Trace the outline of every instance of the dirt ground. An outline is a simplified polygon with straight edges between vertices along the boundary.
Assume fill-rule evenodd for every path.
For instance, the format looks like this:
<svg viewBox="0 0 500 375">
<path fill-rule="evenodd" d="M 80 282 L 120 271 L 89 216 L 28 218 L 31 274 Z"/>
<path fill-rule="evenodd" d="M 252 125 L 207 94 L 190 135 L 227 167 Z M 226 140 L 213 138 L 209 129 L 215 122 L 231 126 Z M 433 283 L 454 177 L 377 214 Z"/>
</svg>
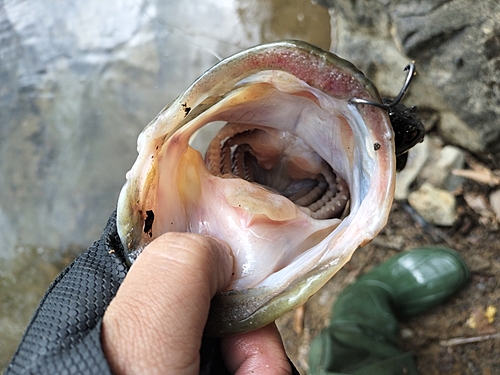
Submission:
<svg viewBox="0 0 500 375">
<path fill-rule="evenodd" d="M 402 346 L 415 354 L 418 367 L 422 375 L 447 374 L 477 375 L 500 374 L 500 319 L 496 315 L 493 323 L 488 323 L 483 315 L 488 306 L 500 308 L 500 289 L 496 287 L 500 280 L 500 234 L 494 221 L 486 221 L 466 204 L 462 195 L 458 193 L 457 198 L 459 218 L 453 227 L 448 228 L 419 225 L 404 202 L 395 202 L 387 226 L 372 243 L 356 251 L 351 261 L 321 290 L 304 305 L 304 310 L 292 311 L 278 320 L 278 326 L 282 334 L 288 354 L 303 375 L 307 373 L 308 344 L 329 321 L 331 306 L 337 294 L 359 275 L 401 251 L 428 245 L 444 245 L 455 249 L 462 255 L 471 270 L 471 279 L 465 287 L 441 305 L 401 323 Z M 463 187 L 463 192 L 473 192 L 487 196 L 491 188 L 468 180 Z M 476 316 L 477 326 L 472 329 L 468 322 L 472 316 Z"/>
</svg>

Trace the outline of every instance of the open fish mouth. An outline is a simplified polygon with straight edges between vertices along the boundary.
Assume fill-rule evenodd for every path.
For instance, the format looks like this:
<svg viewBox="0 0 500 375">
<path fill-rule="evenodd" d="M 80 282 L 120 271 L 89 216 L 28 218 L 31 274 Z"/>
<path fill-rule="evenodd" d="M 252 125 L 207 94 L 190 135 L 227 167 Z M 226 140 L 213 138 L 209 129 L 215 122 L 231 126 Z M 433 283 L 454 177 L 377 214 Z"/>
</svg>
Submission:
<svg viewBox="0 0 500 375">
<path fill-rule="evenodd" d="M 147 244 L 165 232 L 193 232 L 217 237 L 229 243 L 234 256 L 234 274 L 227 289 L 213 299 L 207 329 L 211 334 L 222 335 L 256 329 L 273 321 L 282 314 L 303 303 L 322 286 L 349 260 L 356 249 L 370 241 L 384 226 L 393 200 L 395 177 L 395 154 L 392 128 L 386 111 L 374 106 L 353 103 L 352 98 L 381 102 L 381 98 L 372 83 L 349 62 L 306 43 L 297 41 L 283 41 L 254 47 L 221 61 L 197 80 L 146 127 L 138 139 L 138 157 L 119 196 L 117 219 L 118 231 L 129 262 L 133 262 Z M 199 140 L 195 133 L 212 128 L 216 132 L 203 155 L 193 147 Z"/>
</svg>

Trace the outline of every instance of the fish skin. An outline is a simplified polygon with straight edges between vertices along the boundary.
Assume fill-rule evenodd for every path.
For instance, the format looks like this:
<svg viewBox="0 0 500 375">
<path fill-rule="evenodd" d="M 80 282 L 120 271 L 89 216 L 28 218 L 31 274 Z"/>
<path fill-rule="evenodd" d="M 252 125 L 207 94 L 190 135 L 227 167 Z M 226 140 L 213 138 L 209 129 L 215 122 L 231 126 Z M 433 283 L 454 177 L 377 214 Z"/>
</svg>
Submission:
<svg viewBox="0 0 500 375">
<path fill-rule="evenodd" d="M 352 202 L 352 210 L 363 211 L 364 215 L 350 215 L 340 224 L 331 240 L 332 244 L 323 255 L 319 254 L 314 267 L 305 271 L 299 270 L 300 277 L 282 285 L 266 285 L 225 291 L 214 298 L 206 332 L 215 335 L 224 335 L 256 329 L 273 321 L 285 312 L 303 303 L 333 276 L 350 258 L 356 248 L 369 242 L 385 224 L 393 198 L 395 169 L 393 133 L 386 112 L 373 106 L 348 104 L 348 99 L 357 98 L 381 102 L 380 96 L 371 82 L 349 62 L 306 43 L 295 41 L 285 41 L 258 46 L 230 57 L 222 61 L 203 75 L 169 106 L 162 110 L 140 135 L 138 141 L 139 157 L 129 173 L 127 182 L 121 192 L 118 207 L 118 230 L 131 263 L 145 245 L 161 233 L 143 230 L 148 214 L 154 206 L 156 197 L 151 187 L 158 177 L 158 163 L 164 156 L 161 151 L 168 146 L 169 158 L 168 163 L 173 171 L 182 158 L 180 149 L 187 141 L 189 134 L 184 134 L 182 127 L 206 115 L 220 103 L 228 99 L 223 95 L 238 82 L 262 70 L 274 70 L 290 73 L 318 91 L 334 98 L 346 108 L 368 124 L 365 130 L 361 125 L 351 137 L 358 139 L 357 154 L 352 150 L 351 160 L 347 162 L 343 172 L 351 181 L 362 180 L 361 192 L 356 192 Z M 200 172 L 194 171 L 183 176 L 191 180 L 189 186 L 202 186 Z M 174 205 L 169 217 L 177 219 L 185 215 L 182 208 Z M 181 197 L 186 201 L 190 199 L 196 200 L 202 193 L 196 190 L 187 192 L 189 197 Z M 189 223 L 179 219 L 181 223 L 173 229 L 190 231 Z M 169 187 L 171 195 L 176 196 L 175 188 Z M 155 213 L 155 225 L 162 219 Z M 356 170 L 350 176 L 349 167 Z M 222 93 L 215 96 L 209 93 Z M 137 176 L 144 178 L 144 183 Z"/>
</svg>

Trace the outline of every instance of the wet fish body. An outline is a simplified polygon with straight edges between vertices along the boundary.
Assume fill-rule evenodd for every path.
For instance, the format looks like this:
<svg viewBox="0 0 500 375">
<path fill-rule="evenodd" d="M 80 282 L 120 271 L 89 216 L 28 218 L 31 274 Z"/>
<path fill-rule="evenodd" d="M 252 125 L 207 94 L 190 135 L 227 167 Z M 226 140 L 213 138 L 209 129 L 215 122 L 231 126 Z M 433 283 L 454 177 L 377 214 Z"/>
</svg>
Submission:
<svg viewBox="0 0 500 375">
<path fill-rule="evenodd" d="M 227 289 L 214 298 L 207 328 L 212 334 L 221 335 L 256 329 L 273 321 L 285 312 L 303 303 L 333 276 L 350 258 L 356 249 L 370 241 L 386 223 L 394 192 L 395 158 L 393 134 L 387 113 L 380 108 L 349 102 L 353 98 L 382 102 L 380 96 L 371 82 L 348 61 L 303 42 L 283 41 L 255 47 L 223 60 L 203 75 L 151 122 L 140 135 L 138 141 L 138 158 L 130 171 L 119 198 L 117 219 L 118 231 L 131 263 L 149 242 L 167 231 L 194 232 L 218 237 L 229 243 L 235 258 L 234 275 Z M 197 130 L 223 123 L 203 155 L 191 146 Z"/>
</svg>

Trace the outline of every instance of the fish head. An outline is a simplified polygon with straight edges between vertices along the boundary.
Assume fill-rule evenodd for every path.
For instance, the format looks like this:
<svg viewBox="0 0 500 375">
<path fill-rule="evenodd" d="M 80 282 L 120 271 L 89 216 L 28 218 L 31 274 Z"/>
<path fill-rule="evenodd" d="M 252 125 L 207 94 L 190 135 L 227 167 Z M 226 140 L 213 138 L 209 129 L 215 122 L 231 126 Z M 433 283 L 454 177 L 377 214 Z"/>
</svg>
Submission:
<svg viewBox="0 0 500 375">
<path fill-rule="evenodd" d="M 380 102 L 381 98 L 374 86 L 355 66 L 333 54 L 300 41 L 282 41 L 254 47 L 223 60 L 205 73 L 159 114 L 138 137 L 138 158 L 128 173 L 118 201 L 117 218 L 118 231 L 129 263 L 133 263 L 147 244 L 165 232 L 192 232 L 216 237 L 228 242 L 234 257 L 233 277 L 226 289 L 213 298 L 206 331 L 217 336 L 252 330 L 268 324 L 284 313 L 302 304 L 328 281 L 351 257 L 355 250 L 369 242 L 385 226 L 394 195 L 395 175 L 395 155 L 394 136 L 387 112 L 374 106 L 353 103 L 350 99 L 357 98 Z M 200 147 L 195 146 L 203 129 L 213 129 L 211 140 Z"/>
</svg>

